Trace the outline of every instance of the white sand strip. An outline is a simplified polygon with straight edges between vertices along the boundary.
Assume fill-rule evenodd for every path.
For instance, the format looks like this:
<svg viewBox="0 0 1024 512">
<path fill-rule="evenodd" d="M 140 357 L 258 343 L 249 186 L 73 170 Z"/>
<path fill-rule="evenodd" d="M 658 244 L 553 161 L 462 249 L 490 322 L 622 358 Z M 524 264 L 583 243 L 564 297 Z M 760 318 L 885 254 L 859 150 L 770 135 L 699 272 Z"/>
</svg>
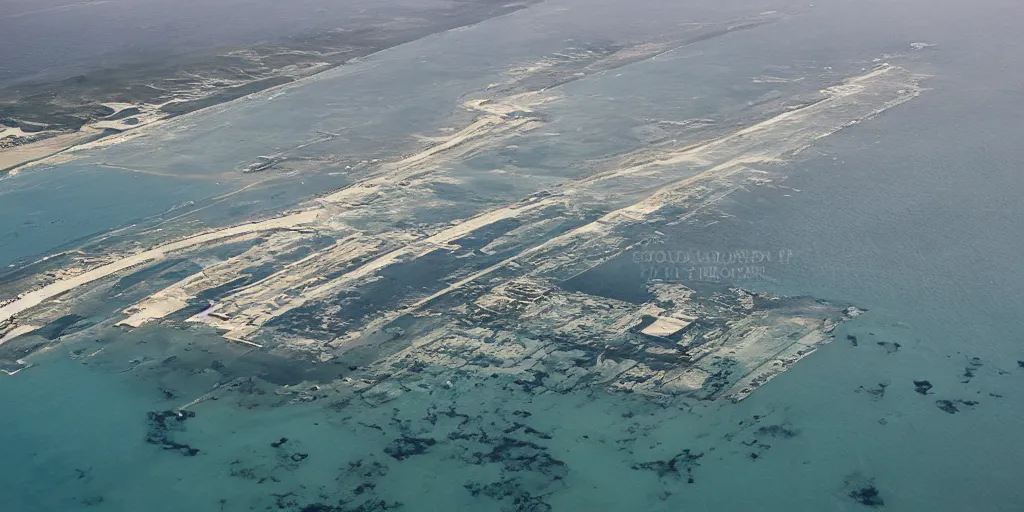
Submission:
<svg viewBox="0 0 1024 512">
<path fill-rule="evenodd" d="M 212 241 L 229 237 L 270 230 L 285 229 L 315 221 L 321 212 L 317 210 L 310 210 L 278 218 L 226 228 L 194 236 L 130 256 L 94 269 L 76 277 L 55 282 L 40 289 L 26 294 L 0 309 L 0 322 L 5 321 L 22 312 L 38 305 L 45 301 L 81 286 L 129 268 L 163 259 L 168 254 Z"/>
</svg>

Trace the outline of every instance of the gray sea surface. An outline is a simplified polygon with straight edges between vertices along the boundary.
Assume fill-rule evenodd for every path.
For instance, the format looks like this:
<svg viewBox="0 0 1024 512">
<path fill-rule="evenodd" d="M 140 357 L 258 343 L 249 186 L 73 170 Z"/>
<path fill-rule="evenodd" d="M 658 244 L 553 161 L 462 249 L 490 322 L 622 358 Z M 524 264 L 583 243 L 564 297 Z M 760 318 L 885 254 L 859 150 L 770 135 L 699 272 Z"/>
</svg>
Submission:
<svg viewBox="0 0 1024 512">
<path fill-rule="evenodd" d="M 63 79 L 84 72 L 183 55 L 191 52 L 222 47 L 241 47 L 262 42 L 273 42 L 318 31 L 350 26 L 367 10 L 422 8 L 445 5 L 443 0 L 390 0 L 386 3 L 357 0 L 338 2 L 323 0 L 305 0 L 298 2 L 279 2 L 267 0 L 183 0 L 171 4 L 157 0 L 5 0 L 0 17 L 0 32 L 5 50 L 0 57 L 0 85 L 26 80 Z"/>
</svg>

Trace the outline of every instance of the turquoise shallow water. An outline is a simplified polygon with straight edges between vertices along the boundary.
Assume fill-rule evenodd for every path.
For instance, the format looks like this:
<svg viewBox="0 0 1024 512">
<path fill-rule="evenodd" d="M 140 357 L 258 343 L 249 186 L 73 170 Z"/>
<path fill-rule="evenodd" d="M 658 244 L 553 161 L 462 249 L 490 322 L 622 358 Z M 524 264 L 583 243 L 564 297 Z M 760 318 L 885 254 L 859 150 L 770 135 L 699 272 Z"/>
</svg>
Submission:
<svg viewBox="0 0 1024 512">
<path fill-rule="evenodd" d="M 87 165 L 67 165 L 58 173 L 40 172 L 6 180 L 0 195 L 0 216 L 6 220 L 0 228 L 0 265 L 6 266 L 18 260 L 40 257 L 67 244 L 105 233 L 113 228 L 126 226 L 132 221 L 169 211 L 177 206 L 214 195 L 228 189 L 209 182 L 196 183 Z"/>
<path fill-rule="evenodd" d="M 0 381 L 0 442 L 6 447 L 0 488 L 5 510 L 299 510 L 312 503 L 403 503 L 406 510 L 525 510 L 538 495 L 554 510 L 871 510 L 848 495 L 869 483 L 876 487 L 888 511 L 1024 510 L 1024 493 L 1019 486 L 1024 448 L 1018 437 L 1024 422 L 1024 350 L 1019 322 L 1024 275 L 1020 267 L 1024 148 L 1018 127 L 1023 75 L 1016 61 L 1014 5 L 1006 1 L 937 9 L 912 0 L 899 2 L 827 2 L 799 18 L 708 42 L 676 60 L 647 61 L 615 81 L 605 78 L 573 84 L 570 98 L 556 107 L 554 125 L 590 127 L 595 132 L 570 140 L 566 153 L 583 160 L 600 154 L 598 147 L 576 142 L 616 131 L 618 126 L 597 126 L 605 115 L 656 109 L 660 99 L 711 95 L 700 72 L 722 65 L 717 80 L 748 78 L 765 62 L 836 60 L 852 67 L 917 40 L 938 45 L 914 65 L 932 75 L 923 96 L 819 142 L 783 168 L 788 177 L 775 188 L 755 187 L 732 194 L 720 208 L 730 215 L 711 225 L 666 233 L 667 243 L 681 249 L 771 248 L 792 250 L 792 262 L 768 267 L 770 280 L 744 284 L 783 294 L 801 294 L 857 304 L 870 314 L 839 328 L 838 338 L 739 404 L 703 404 L 691 410 L 666 409 L 626 395 L 521 393 L 502 380 L 457 381 L 444 393 L 409 393 L 383 406 L 294 402 L 287 393 L 278 401 L 241 396 L 242 408 L 229 401 L 201 403 L 172 439 L 201 449 L 197 457 L 184 457 L 141 442 L 147 435 L 146 413 L 179 406 L 182 399 L 165 397 L 153 382 L 117 370 L 131 365 L 121 352 L 90 367 L 69 359 L 63 347 L 40 366 Z M 469 436 L 522 434 L 523 424 L 538 432 L 522 436 L 544 449 L 517 447 L 530 462 L 515 471 L 475 454 L 491 449 Z M 636 465 L 670 458 L 688 449 L 701 458 L 684 463 L 692 477 L 631 469 Z M 40 227 L 29 236 L 33 244 L 10 260 L 71 241 L 66 231 Z M 472 484 L 497 480 L 501 474 L 514 475 L 518 498 L 495 499 Z M 393 456 L 395 438 L 445 439 L 402 461 Z M 116 219 L 87 218 L 96 228 L 114 227 L 152 212 L 129 209 Z M 188 343 L 189 332 L 155 329 L 125 336 L 130 341 L 159 336 Z M 651 76 L 662 80 L 644 95 L 608 100 L 639 89 Z M 160 200 L 175 205 L 188 191 L 163 187 Z M 680 101 L 672 105 L 688 115 L 714 104 Z M 583 110 L 587 93 L 606 106 L 599 111 Z M 937 399 L 960 403 L 955 415 L 938 409 Z M 926 396 L 916 392 L 913 381 L 925 379 L 934 386 Z M 443 46 L 443 38 L 472 38 L 470 30 L 422 44 Z M 747 88 L 717 98 L 742 98 Z M 765 425 L 781 425 L 782 431 L 759 431 Z M 494 23 L 516 24 L 515 16 Z"/>
</svg>

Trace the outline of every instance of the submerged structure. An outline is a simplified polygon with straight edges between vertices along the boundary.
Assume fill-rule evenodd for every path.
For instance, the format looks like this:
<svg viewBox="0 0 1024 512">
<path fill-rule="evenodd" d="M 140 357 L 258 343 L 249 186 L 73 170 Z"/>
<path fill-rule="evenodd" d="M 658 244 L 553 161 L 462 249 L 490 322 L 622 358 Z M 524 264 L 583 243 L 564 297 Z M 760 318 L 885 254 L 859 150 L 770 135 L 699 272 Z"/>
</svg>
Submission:
<svg viewBox="0 0 1024 512">
<path fill-rule="evenodd" d="M 0 357 L 8 374 L 32 364 L 30 354 L 76 331 L 143 330 L 157 324 L 198 332 L 216 332 L 231 342 L 284 357 L 329 364 L 358 354 L 360 371 L 347 381 L 377 402 L 415 388 L 431 375 L 446 383 L 456 374 L 508 375 L 557 392 L 589 385 L 650 395 L 739 400 L 829 340 L 836 324 L 860 313 L 855 307 L 801 298 L 770 297 L 747 292 L 728 278 L 764 275 L 753 255 L 742 256 L 737 266 L 678 265 L 678 258 L 636 256 L 641 245 L 664 243 L 663 231 L 713 215 L 717 204 L 737 188 L 765 185 L 779 178 L 769 169 L 824 137 L 919 95 L 919 77 L 887 63 L 836 84 L 800 104 L 790 98 L 768 103 L 769 118 L 731 131 L 697 121 L 676 126 L 675 138 L 606 159 L 597 169 L 514 198 L 515 189 L 480 194 L 476 180 L 449 171 L 456 162 L 511 148 L 511 141 L 527 141 L 548 124 L 544 109 L 561 101 L 558 86 L 597 70 L 603 72 L 668 51 L 668 44 L 648 44 L 630 48 L 580 51 L 510 73 L 507 83 L 493 84 L 463 105 L 470 117 L 466 126 L 434 139 L 416 153 L 350 170 L 359 180 L 279 216 L 174 237 L 175 225 L 137 233 L 130 240 L 118 235 L 26 266 L 5 277 L 5 303 L 0 309 Z M 638 298 L 626 299 L 580 287 L 604 266 L 630 260 L 650 263 L 629 268 Z M 684 134 L 699 142 L 679 143 Z M 258 168 L 280 163 L 260 160 Z"/>
</svg>

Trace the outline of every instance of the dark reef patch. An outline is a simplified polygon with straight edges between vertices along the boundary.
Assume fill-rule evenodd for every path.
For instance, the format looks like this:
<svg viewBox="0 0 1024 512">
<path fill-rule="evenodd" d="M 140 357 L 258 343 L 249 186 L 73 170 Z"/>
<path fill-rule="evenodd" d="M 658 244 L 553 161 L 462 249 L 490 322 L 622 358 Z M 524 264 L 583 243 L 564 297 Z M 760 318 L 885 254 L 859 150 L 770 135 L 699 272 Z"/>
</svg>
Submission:
<svg viewBox="0 0 1024 512">
<path fill-rule="evenodd" d="M 417 438 L 404 436 L 394 440 L 391 445 L 385 448 L 384 452 L 399 461 L 406 459 L 412 456 L 425 453 L 428 449 L 436 444 L 436 440 L 429 438 Z"/>
<path fill-rule="evenodd" d="M 859 393 L 863 392 L 871 395 L 874 400 L 878 400 L 884 397 L 886 389 L 888 386 L 888 384 L 883 382 L 884 383 L 878 383 L 878 387 L 874 388 L 868 388 L 861 386 L 855 391 Z"/>
<path fill-rule="evenodd" d="M 159 412 L 152 411 L 148 413 L 148 428 L 146 438 L 147 443 L 160 446 L 166 450 L 175 450 L 185 456 L 196 456 L 200 450 L 191 446 L 173 441 L 170 437 L 171 431 L 183 431 L 185 421 L 196 416 L 193 411 L 173 410 Z"/>
<path fill-rule="evenodd" d="M 850 492 L 848 496 L 863 505 L 875 508 L 884 506 L 884 500 L 880 497 L 880 493 L 874 485 L 870 485 Z"/>
<path fill-rule="evenodd" d="M 957 406 L 958 405 L 972 407 L 978 404 L 980 402 L 967 400 L 936 400 L 936 405 L 939 409 L 949 414 L 954 414 L 961 411 Z"/>
<path fill-rule="evenodd" d="M 520 386 L 526 393 L 531 393 L 536 389 L 544 386 L 544 379 L 550 376 L 545 372 L 534 370 L 529 370 L 533 375 L 532 380 L 518 379 L 513 382 Z"/>
<path fill-rule="evenodd" d="M 879 508 L 884 506 L 885 504 L 880 492 L 874 484 L 874 479 L 866 477 L 859 473 L 853 473 L 846 478 L 843 494 L 846 497 L 862 505 L 873 508 Z"/>
<path fill-rule="evenodd" d="M 468 490 L 472 496 L 483 495 L 498 501 L 502 501 L 510 504 L 505 510 L 520 512 L 548 512 L 552 510 L 551 505 L 543 501 L 542 497 L 534 496 L 523 488 L 524 486 L 519 478 L 507 478 L 500 481 L 484 485 L 476 483 L 465 484 L 464 488 Z"/>
<path fill-rule="evenodd" d="M 509 437 L 502 437 L 497 443 L 492 445 L 492 449 L 489 453 L 475 452 L 470 460 L 473 464 L 501 463 L 506 471 L 526 471 L 540 473 L 554 480 L 559 480 L 565 477 L 567 473 L 566 464 L 547 453 L 547 448 L 531 442 L 516 439 Z M 480 442 L 486 442 L 490 439 L 484 434 Z"/>
<path fill-rule="evenodd" d="M 897 352 L 903 346 L 897 342 L 889 342 L 881 341 L 876 344 L 885 349 L 888 354 L 892 354 Z"/>
<path fill-rule="evenodd" d="M 688 483 L 694 483 L 693 468 L 700 465 L 698 461 L 705 455 L 702 453 L 692 453 L 690 449 L 685 449 L 670 460 L 659 460 L 648 462 L 632 464 L 631 468 L 635 470 L 655 471 L 659 477 L 673 476 L 677 478 L 681 477 L 683 471 L 685 471 Z"/>
<path fill-rule="evenodd" d="M 760 427 L 757 431 L 758 434 L 764 436 L 769 436 L 777 438 L 792 438 L 798 436 L 800 432 L 795 429 L 783 424 L 784 425 L 769 425 Z"/>
</svg>

